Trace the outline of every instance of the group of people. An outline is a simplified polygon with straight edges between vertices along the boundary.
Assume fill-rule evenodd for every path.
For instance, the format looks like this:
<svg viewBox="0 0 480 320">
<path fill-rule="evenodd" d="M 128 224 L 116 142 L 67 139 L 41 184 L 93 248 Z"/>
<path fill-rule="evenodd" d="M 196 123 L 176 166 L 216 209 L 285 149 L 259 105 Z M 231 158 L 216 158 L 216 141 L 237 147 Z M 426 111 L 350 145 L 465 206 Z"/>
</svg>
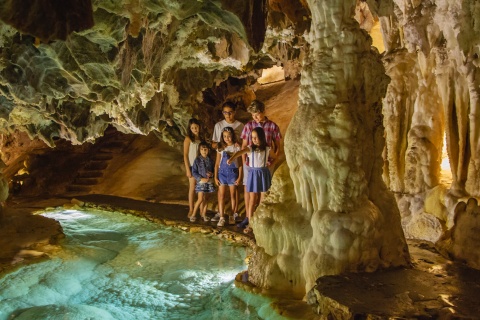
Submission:
<svg viewBox="0 0 480 320">
<path fill-rule="evenodd" d="M 184 141 L 184 159 L 186 174 L 189 179 L 189 209 L 188 218 L 195 223 L 198 212 L 204 221 L 211 221 L 207 215 L 207 195 L 215 191 L 215 184 L 218 188 L 218 212 L 211 220 L 218 221 L 217 226 L 223 227 L 226 223 L 225 198 L 228 188 L 230 195 L 230 203 L 232 212 L 229 216 L 229 224 L 235 224 L 237 220 L 241 219 L 238 214 L 239 200 L 239 188 L 244 184 L 244 196 L 246 216 L 237 226 L 247 233 L 252 231 L 248 224 L 255 209 L 262 200 L 271 185 L 272 175 L 271 171 L 281 152 L 281 135 L 279 126 L 265 116 L 265 105 L 260 101 L 254 100 L 247 109 L 254 119 L 245 124 L 235 119 L 236 105 L 230 102 L 224 103 L 222 107 L 223 120 L 215 124 L 211 145 L 205 141 L 201 123 L 195 118 L 190 119 L 188 126 L 188 133 Z M 215 162 L 210 156 L 211 147 L 216 151 Z M 195 193 L 197 193 L 197 199 L 195 202 Z"/>
</svg>

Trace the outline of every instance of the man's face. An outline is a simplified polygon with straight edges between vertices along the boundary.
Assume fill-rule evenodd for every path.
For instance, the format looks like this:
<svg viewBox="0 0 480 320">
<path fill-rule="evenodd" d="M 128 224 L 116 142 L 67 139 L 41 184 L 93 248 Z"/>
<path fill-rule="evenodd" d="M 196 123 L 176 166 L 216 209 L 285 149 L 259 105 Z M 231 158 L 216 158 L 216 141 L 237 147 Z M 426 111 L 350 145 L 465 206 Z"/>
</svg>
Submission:
<svg viewBox="0 0 480 320">
<path fill-rule="evenodd" d="M 225 106 L 224 108 L 223 106 L 222 112 L 226 121 L 229 123 L 233 122 L 235 119 L 235 109 L 234 111 L 231 107 Z"/>
<path fill-rule="evenodd" d="M 265 116 L 264 112 L 258 112 L 256 113 L 252 113 L 252 117 L 255 122 L 260 123 L 264 121 L 265 120 Z"/>
</svg>

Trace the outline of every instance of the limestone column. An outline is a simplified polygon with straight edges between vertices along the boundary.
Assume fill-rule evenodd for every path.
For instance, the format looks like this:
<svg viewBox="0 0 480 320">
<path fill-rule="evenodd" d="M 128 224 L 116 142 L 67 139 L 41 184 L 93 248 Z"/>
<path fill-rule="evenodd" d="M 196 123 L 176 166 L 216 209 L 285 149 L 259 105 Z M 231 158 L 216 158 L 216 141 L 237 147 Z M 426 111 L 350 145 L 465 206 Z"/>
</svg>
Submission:
<svg viewBox="0 0 480 320">
<path fill-rule="evenodd" d="M 351 271 L 374 271 L 381 268 L 408 264 L 409 256 L 400 222 L 400 217 L 394 198 L 387 190 L 381 178 L 383 161 L 381 156 L 384 144 L 381 108 L 381 99 L 385 93 L 388 80 L 378 54 L 371 50 L 371 39 L 353 18 L 355 5 L 355 0 L 322 1 L 307 0 L 311 12 L 312 22 L 310 32 L 306 37 L 309 49 L 303 64 L 298 110 L 291 122 L 285 138 L 285 152 L 287 161 L 275 174 L 271 192 L 255 213 L 252 223 L 258 245 L 251 259 L 249 269 L 249 280 L 258 286 L 276 291 L 290 291 L 299 296 L 304 295 L 320 276 Z"/>
</svg>

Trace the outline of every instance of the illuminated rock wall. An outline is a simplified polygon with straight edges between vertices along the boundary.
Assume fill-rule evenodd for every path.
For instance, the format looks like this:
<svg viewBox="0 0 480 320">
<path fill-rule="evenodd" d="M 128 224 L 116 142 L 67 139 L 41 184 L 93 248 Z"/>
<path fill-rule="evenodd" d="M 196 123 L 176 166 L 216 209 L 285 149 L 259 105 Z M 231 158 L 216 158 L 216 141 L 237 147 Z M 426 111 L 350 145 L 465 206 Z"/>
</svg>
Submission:
<svg viewBox="0 0 480 320">
<path fill-rule="evenodd" d="M 475 226 L 476 205 L 470 205 L 475 199 L 469 199 L 467 209 L 462 204 L 466 196 L 479 197 L 480 134 L 479 125 L 480 118 L 479 107 L 480 75 L 479 71 L 480 17 L 478 4 L 474 1 L 455 2 L 439 0 L 430 2 L 396 0 L 393 5 L 393 10 L 381 18 L 387 53 L 383 59 L 388 75 L 391 79 L 383 105 L 386 132 L 385 167 L 385 180 L 390 189 L 396 193 L 402 217 L 402 224 L 407 237 L 423 239 L 438 243 L 445 254 L 467 261 L 470 265 L 478 267 L 478 258 L 473 255 L 469 258 L 469 251 L 475 251 L 480 243 L 475 236 L 466 236 L 471 239 L 467 242 L 460 233 L 470 234 L 467 225 Z M 452 182 L 442 181 L 440 166 L 445 140 L 451 171 Z"/>
</svg>

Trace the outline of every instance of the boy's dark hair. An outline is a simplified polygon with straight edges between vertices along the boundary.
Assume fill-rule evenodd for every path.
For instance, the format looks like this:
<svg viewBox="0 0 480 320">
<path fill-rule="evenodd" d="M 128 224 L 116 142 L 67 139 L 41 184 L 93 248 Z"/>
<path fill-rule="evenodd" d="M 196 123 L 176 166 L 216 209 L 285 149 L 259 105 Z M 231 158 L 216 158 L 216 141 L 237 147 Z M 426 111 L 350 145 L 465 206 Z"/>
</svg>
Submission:
<svg viewBox="0 0 480 320">
<path fill-rule="evenodd" d="M 201 130 L 201 125 L 198 119 L 194 118 L 191 118 L 188 123 L 187 131 L 188 135 L 188 136 L 193 143 L 195 141 L 195 137 L 190 128 L 192 124 L 195 124 L 199 126 L 200 128 L 199 132 L 199 136 L 200 136 Z"/>
<path fill-rule="evenodd" d="M 224 107 L 228 107 L 235 111 L 236 109 L 236 105 L 232 102 L 229 101 L 225 102 L 222 106 L 222 111 Z"/>
<path fill-rule="evenodd" d="M 201 141 L 199 144 L 198 150 L 200 150 L 200 148 L 204 147 L 210 150 L 210 144 L 205 141 Z"/>
<path fill-rule="evenodd" d="M 267 145 L 266 136 L 263 128 L 261 127 L 257 127 L 253 129 L 252 132 L 256 132 L 259 140 L 260 140 L 260 144 L 259 146 L 255 145 L 252 142 L 252 147 L 251 145 L 252 151 L 258 150 L 257 149 L 262 151 L 265 150 L 266 150 Z"/>
<path fill-rule="evenodd" d="M 227 146 L 223 138 L 223 132 L 227 131 L 231 133 L 232 140 L 233 144 L 237 143 L 237 140 L 235 132 L 233 128 L 228 126 L 226 127 L 224 127 L 221 132 L 221 138 L 217 148 L 220 151 L 226 148 Z"/>
</svg>

